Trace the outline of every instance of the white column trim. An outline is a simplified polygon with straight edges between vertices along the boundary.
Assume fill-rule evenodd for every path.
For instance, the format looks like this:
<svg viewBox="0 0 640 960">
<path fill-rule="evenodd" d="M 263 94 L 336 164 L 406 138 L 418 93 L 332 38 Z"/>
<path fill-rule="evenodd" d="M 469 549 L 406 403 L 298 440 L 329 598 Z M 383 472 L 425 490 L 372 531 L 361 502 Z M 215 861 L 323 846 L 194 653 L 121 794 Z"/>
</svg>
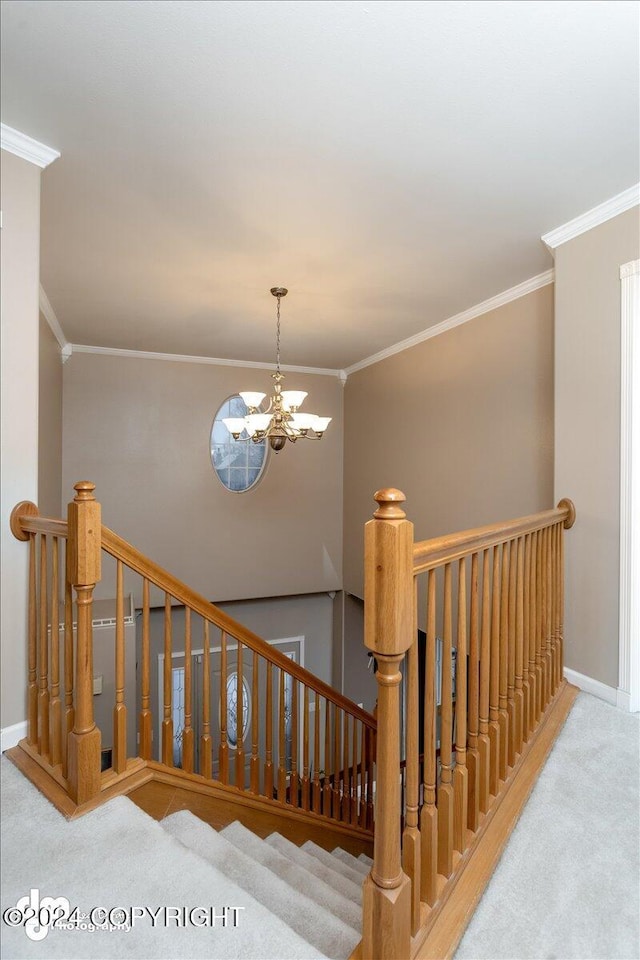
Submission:
<svg viewBox="0 0 640 960">
<path fill-rule="evenodd" d="M 620 266 L 621 294 L 621 437 L 620 466 L 620 572 L 618 704 L 634 712 L 640 710 L 640 259 Z"/>
</svg>

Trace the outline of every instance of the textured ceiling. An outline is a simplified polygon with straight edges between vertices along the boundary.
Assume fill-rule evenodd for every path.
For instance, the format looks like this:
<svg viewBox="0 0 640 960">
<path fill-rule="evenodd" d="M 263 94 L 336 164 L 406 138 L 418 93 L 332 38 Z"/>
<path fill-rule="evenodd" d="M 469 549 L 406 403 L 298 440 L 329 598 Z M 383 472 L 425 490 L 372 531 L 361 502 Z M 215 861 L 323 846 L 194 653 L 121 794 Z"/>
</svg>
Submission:
<svg viewBox="0 0 640 960">
<path fill-rule="evenodd" d="M 283 363 L 342 369 L 548 269 L 553 261 L 539 237 L 638 181 L 638 5 L 634 2 L 414 2 L 376 0 L 280 2 L 99 2 L 5 0 L 2 4 L 2 122 L 62 152 L 42 177 L 42 283 L 68 339 L 74 343 L 258 361 L 274 360 L 275 303 L 267 291 L 278 283 L 291 290 L 283 304 L 282 357 Z"/>
</svg>

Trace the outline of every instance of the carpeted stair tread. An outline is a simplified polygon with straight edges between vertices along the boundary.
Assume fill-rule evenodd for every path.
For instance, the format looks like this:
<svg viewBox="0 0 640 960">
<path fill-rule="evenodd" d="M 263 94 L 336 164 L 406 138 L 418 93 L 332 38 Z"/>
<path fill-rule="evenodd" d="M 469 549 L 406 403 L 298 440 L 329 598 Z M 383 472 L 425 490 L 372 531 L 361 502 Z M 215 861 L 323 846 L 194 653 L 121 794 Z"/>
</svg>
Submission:
<svg viewBox="0 0 640 960">
<path fill-rule="evenodd" d="M 341 848 L 339 847 L 332 850 L 332 855 L 337 859 L 362 874 L 363 878 L 370 872 L 370 865 L 365 864 L 360 860 Z"/>
<path fill-rule="evenodd" d="M 373 859 L 362 852 L 357 859 L 366 864 L 369 870 L 373 865 Z"/>
<path fill-rule="evenodd" d="M 49 928 L 44 941 L 31 941 L 22 926 L 2 926 L 2 954 L 15 960 L 26 958 L 77 960 L 97 960 L 139 957 L 173 960 L 178 957 L 207 960 L 262 960 L 266 957 L 315 960 L 324 956 L 237 884 L 168 834 L 160 825 L 126 797 L 117 797 L 76 820 L 67 821 L 4 756 L 2 766 L 3 855 L 2 860 L 3 904 L 14 904 L 34 887 L 44 896 L 64 897 L 82 914 L 88 915 L 93 907 L 142 907 L 156 912 L 159 908 L 213 908 L 219 915 L 224 907 L 241 907 L 238 926 L 206 925 L 155 922 L 146 914 L 135 922 L 130 931 Z"/>
<path fill-rule="evenodd" d="M 240 849 L 206 823 L 184 809 L 164 819 L 160 824 L 168 833 L 216 867 L 286 923 L 289 927 L 328 957 L 347 957 L 355 945 L 352 929 L 311 898 L 299 892 L 292 894 L 290 885 L 242 849 Z"/>
<path fill-rule="evenodd" d="M 360 939 L 362 918 L 361 909 L 334 889 L 266 843 L 236 820 L 221 831 L 221 835 L 227 839 L 244 852 L 254 858 L 284 880 L 295 890 L 309 896 L 351 927 L 356 935 L 352 945 L 352 950 Z"/>
<path fill-rule="evenodd" d="M 266 842 L 293 861 L 328 884 L 360 907 L 362 902 L 362 890 L 361 885 L 356 884 L 349 878 L 329 867 L 279 834 L 275 833 L 266 838 Z"/>
<path fill-rule="evenodd" d="M 342 875 L 347 877 L 357 884 L 361 886 L 364 878 L 360 872 L 336 858 L 330 853 L 319 846 L 312 841 L 307 841 L 302 845 L 301 849 L 320 860 L 324 864 Z"/>
</svg>

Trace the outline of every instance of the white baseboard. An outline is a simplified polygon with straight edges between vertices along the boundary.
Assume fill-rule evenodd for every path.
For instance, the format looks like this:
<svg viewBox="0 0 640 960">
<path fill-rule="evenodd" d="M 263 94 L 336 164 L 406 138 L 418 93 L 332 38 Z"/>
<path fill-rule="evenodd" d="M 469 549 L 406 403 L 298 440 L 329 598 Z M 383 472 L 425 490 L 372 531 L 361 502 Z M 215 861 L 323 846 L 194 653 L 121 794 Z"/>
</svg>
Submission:
<svg viewBox="0 0 640 960">
<path fill-rule="evenodd" d="M 578 688 L 603 700 L 615 706 L 619 705 L 618 692 L 615 688 L 609 686 L 597 680 L 565 667 L 564 670 L 564 675 L 567 680 Z"/>
<path fill-rule="evenodd" d="M 0 734 L 0 752 L 3 752 L 17 745 L 20 740 L 26 738 L 27 734 L 27 720 L 1 729 Z"/>
</svg>

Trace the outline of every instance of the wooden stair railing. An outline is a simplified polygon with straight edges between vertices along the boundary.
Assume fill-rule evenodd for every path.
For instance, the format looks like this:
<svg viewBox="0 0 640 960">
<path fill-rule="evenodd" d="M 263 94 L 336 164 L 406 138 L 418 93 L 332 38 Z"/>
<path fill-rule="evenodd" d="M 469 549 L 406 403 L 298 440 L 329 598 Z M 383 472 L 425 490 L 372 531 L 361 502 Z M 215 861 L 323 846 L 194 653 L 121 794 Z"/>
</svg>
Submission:
<svg viewBox="0 0 640 960">
<path fill-rule="evenodd" d="M 364 885 L 362 957 L 384 960 L 451 956 L 576 692 L 563 678 L 563 534 L 576 520 L 572 502 L 563 499 L 555 510 L 434 540 L 413 543 L 413 527 L 402 510 L 403 493 L 387 488 L 374 495 L 379 506 L 365 528 L 365 643 L 378 662 L 377 794 L 373 868 Z M 426 630 L 424 689 L 419 689 L 418 626 Z M 419 703 L 423 703 L 423 745 L 420 751 Z M 405 717 L 401 717 L 400 687 L 403 669 Z M 436 676 L 438 641 L 441 645 L 440 676 Z M 398 774 L 403 729 L 401 779 Z"/>
<path fill-rule="evenodd" d="M 175 771 L 174 748 L 178 749 L 180 770 L 290 810 L 296 809 L 336 822 L 371 838 L 373 826 L 373 756 L 376 719 L 200 596 L 102 525 L 93 483 L 79 482 L 65 522 L 40 518 L 36 505 L 24 502 L 14 507 L 10 528 L 19 539 L 29 541 L 28 734 L 24 747 L 80 807 L 109 785 L 145 764 Z M 102 557 L 115 564 L 116 586 L 113 729 L 101 732 L 94 721 L 92 612 L 94 586 L 100 581 Z M 126 577 L 129 591 L 141 597 L 138 740 L 137 758 L 127 755 L 127 717 L 134 704 L 126 704 L 124 605 Z M 164 607 L 162 696 L 155 715 L 152 691 L 151 590 L 161 591 Z M 172 658 L 176 649 L 184 658 L 182 730 L 174 730 Z M 193 710 L 195 683 L 192 652 L 199 647 L 202 664 L 198 740 Z M 176 645 L 173 610 L 184 607 L 184 642 Z M 101 773 L 101 738 L 111 743 L 111 769 Z M 214 648 L 219 653 L 219 682 L 214 680 L 212 665 Z M 60 666 L 64 670 L 64 703 L 60 691 Z M 131 578 L 141 578 L 132 591 Z M 152 734 L 160 729 L 160 743 Z"/>
</svg>

